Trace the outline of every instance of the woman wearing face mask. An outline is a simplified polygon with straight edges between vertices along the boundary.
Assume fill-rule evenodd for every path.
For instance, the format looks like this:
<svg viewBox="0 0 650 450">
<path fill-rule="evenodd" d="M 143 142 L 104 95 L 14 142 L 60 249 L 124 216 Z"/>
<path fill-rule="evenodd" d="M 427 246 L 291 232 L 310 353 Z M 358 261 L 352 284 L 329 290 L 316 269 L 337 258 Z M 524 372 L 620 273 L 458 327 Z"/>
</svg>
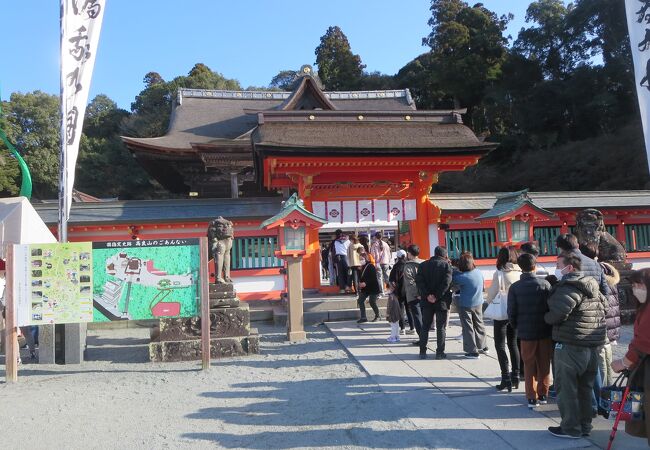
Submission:
<svg viewBox="0 0 650 450">
<path fill-rule="evenodd" d="M 650 428 L 650 359 L 645 356 L 650 354 L 650 309 L 648 309 L 648 298 L 650 290 L 650 268 L 634 271 L 629 279 L 632 284 L 632 292 L 638 303 L 634 328 L 634 334 L 627 353 L 624 358 L 612 362 L 612 369 L 616 372 L 620 372 L 626 369 L 633 370 L 638 367 L 634 379 L 630 381 L 633 386 L 643 387 L 645 393 L 643 406 L 645 413 L 645 419 L 641 421 L 626 421 L 626 433 L 638 437 L 645 437 L 650 447 L 650 438 L 647 433 Z"/>
</svg>

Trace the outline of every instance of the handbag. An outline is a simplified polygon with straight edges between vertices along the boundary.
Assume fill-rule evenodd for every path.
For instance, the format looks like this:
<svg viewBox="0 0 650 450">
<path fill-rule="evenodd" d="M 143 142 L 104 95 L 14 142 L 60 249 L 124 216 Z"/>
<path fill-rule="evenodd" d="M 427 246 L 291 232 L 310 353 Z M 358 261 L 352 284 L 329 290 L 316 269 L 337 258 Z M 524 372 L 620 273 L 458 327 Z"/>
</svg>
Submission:
<svg viewBox="0 0 650 450">
<path fill-rule="evenodd" d="M 507 293 L 504 285 L 503 274 L 498 270 L 499 287 L 499 291 L 493 300 L 486 309 L 483 313 L 484 317 L 494 320 L 508 320 L 507 307 Z"/>
<path fill-rule="evenodd" d="M 611 386 L 603 387 L 600 392 L 600 403 L 603 410 L 603 416 L 608 419 L 614 419 L 620 410 L 620 420 L 627 422 L 643 420 L 645 416 L 643 407 L 644 393 L 641 389 L 630 389 L 628 393 L 627 399 L 621 412 L 621 405 L 626 388 L 622 383 L 627 378 L 629 383 L 633 378 L 623 371 Z"/>
</svg>

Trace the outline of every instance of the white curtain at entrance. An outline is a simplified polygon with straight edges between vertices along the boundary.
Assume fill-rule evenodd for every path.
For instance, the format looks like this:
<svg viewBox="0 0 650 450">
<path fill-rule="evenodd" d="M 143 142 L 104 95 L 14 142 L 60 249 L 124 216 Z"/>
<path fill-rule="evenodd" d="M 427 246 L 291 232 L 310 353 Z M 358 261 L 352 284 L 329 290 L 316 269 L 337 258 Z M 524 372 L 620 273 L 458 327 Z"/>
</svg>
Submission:
<svg viewBox="0 0 650 450">
<path fill-rule="evenodd" d="M 394 224 L 399 221 L 407 221 L 416 220 L 417 216 L 416 211 L 416 201 L 413 199 L 377 199 L 373 200 L 331 201 L 314 201 L 312 205 L 314 214 L 324 218 L 330 223 L 371 223 L 375 222 L 390 223 Z"/>
<path fill-rule="evenodd" d="M 377 221 L 389 221 L 388 212 L 388 200 L 373 200 L 373 204 L 374 220 Z"/>
<path fill-rule="evenodd" d="M 371 200 L 360 200 L 356 202 L 357 204 L 357 222 L 364 223 L 373 221 L 373 213 L 372 215 L 373 208 Z"/>
<path fill-rule="evenodd" d="M 326 204 L 327 214 L 325 217 L 329 223 L 342 223 L 342 209 L 340 201 L 327 201 Z"/>
</svg>

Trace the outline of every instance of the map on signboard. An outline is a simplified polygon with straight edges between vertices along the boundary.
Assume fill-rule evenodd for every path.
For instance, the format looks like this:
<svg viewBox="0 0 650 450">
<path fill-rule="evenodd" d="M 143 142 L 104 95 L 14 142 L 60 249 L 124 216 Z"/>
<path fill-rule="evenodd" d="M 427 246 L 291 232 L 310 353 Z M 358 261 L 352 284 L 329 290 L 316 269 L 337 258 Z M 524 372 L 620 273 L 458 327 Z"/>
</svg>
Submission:
<svg viewBox="0 0 650 450">
<path fill-rule="evenodd" d="M 157 239 L 102 242 L 93 242 L 93 281 L 94 321 L 133 320 L 153 319 L 167 317 L 191 317 L 199 315 L 199 291 L 200 250 L 198 239 Z"/>
<path fill-rule="evenodd" d="M 92 297 L 92 250 L 91 243 L 55 243 L 53 244 L 36 244 L 16 246 L 16 281 L 19 293 L 17 301 L 17 313 L 19 326 L 89 322 L 93 320 Z"/>
</svg>

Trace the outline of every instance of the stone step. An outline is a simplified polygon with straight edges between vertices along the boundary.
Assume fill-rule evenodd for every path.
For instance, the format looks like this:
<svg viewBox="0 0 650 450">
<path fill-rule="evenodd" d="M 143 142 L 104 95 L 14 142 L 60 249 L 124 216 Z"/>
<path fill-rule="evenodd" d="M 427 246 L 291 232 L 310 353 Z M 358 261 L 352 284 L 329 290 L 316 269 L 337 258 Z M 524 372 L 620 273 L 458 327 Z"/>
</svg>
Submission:
<svg viewBox="0 0 650 450">
<path fill-rule="evenodd" d="M 273 319 L 273 308 L 257 308 L 250 310 L 250 318 L 251 322 L 269 321 Z"/>
<path fill-rule="evenodd" d="M 329 311 L 351 309 L 357 308 L 357 295 L 348 295 L 346 296 L 339 296 L 323 299 L 322 297 L 317 299 L 306 298 L 303 302 L 303 308 L 305 312 Z M 387 297 L 380 297 L 378 300 L 378 306 L 383 307 L 387 306 Z"/>
<path fill-rule="evenodd" d="M 248 305 L 242 305 L 235 308 L 216 308 L 210 310 L 211 324 L 211 333 L 212 337 L 219 338 L 242 336 L 248 335 L 250 330 L 250 313 Z M 186 319 L 161 319 L 158 329 L 154 328 L 151 333 L 151 338 L 160 341 L 172 341 L 191 340 L 199 338 L 201 334 L 201 321 L 194 318 L 188 318 Z"/>
<path fill-rule="evenodd" d="M 304 313 L 304 325 L 311 325 L 323 322 L 337 321 L 354 320 L 358 319 L 360 315 L 358 308 L 343 309 L 326 311 L 310 311 Z M 283 308 L 275 308 L 273 311 L 273 321 L 275 325 L 286 325 L 287 317 L 287 311 Z M 373 319 L 374 314 L 368 304 L 366 306 L 366 312 L 369 319 Z M 381 316 L 385 319 L 386 313 L 386 307 L 380 306 L 379 308 Z"/>
<path fill-rule="evenodd" d="M 230 294 L 234 296 L 235 292 L 233 283 L 222 284 L 218 284 L 210 283 L 209 286 L 209 294 L 211 295 L 218 294 L 222 294 L 226 293 Z"/>
</svg>

